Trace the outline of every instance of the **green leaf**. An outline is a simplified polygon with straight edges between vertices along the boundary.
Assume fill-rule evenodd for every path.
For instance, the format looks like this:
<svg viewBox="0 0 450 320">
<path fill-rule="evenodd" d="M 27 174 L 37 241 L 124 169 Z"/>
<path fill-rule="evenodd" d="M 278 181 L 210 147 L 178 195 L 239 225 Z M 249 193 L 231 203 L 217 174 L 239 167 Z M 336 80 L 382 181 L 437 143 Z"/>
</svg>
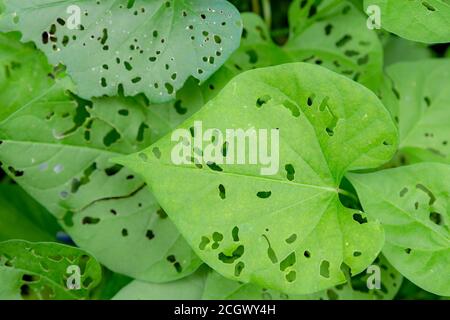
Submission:
<svg viewBox="0 0 450 320">
<path fill-rule="evenodd" d="M 359 82 L 373 90 L 378 89 L 382 81 L 382 46 L 375 32 L 367 28 L 365 15 L 347 1 L 325 1 L 319 6 L 312 0 L 302 1 L 296 0 L 291 4 L 289 12 L 290 36 L 288 43 L 283 46 L 276 45 L 271 38 L 271 33 L 266 24 L 261 17 L 253 13 L 242 13 L 244 28 L 240 46 L 221 69 L 217 72 L 202 86 L 204 94 L 207 100 L 213 97 L 235 76 L 244 71 L 291 62 L 306 62 L 319 64 Z"/>
<path fill-rule="evenodd" d="M 370 6 L 378 6 L 381 14 L 381 27 L 391 32 L 409 40 L 427 43 L 441 43 L 450 42 L 450 30 L 448 26 L 450 15 L 450 3 L 446 0 L 431 0 L 421 1 L 399 0 L 364 0 L 364 6 L 366 9 Z"/>
<path fill-rule="evenodd" d="M 259 15 L 252 13 L 242 13 L 242 18 L 244 27 L 240 46 L 231 56 L 223 66 L 209 79 L 202 85 L 203 92 L 206 100 L 209 100 L 220 92 L 221 89 L 235 76 L 244 71 L 291 62 L 292 60 L 285 51 L 271 40 L 270 32 L 266 24 Z"/>
<path fill-rule="evenodd" d="M 143 92 L 152 102 L 164 102 L 175 98 L 175 94 L 191 75 L 203 82 L 218 69 L 238 46 L 242 27 L 238 11 L 225 0 L 157 0 L 149 1 L 107 0 L 103 2 L 75 0 L 38 0 L 31 3 L 27 0 L 3 0 L 6 7 L 0 26 L 0 31 L 19 31 L 23 34 L 22 41 L 33 41 L 47 56 L 50 62 L 55 65 L 62 63 L 67 66 L 68 72 L 76 84 L 80 96 L 87 98 L 116 94 L 119 87 L 123 87 L 125 94 L 132 96 Z M 80 15 L 80 24 L 74 23 L 78 8 Z"/>
<path fill-rule="evenodd" d="M 114 296 L 113 300 L 200 300 L 202 296 L 206 278 L 206 268 L 201 267 L 197 272 L 190 276 L 176 281 L 162 284 L 137 281 L 132 282 L 121 290 Z"/>
<path fill-rule="evenodd" d="M 202 298 L 206 300 L 376 300 L 380 299 L 389 300 L 394 298 L 398 291 L 403 278 L 400 273 L 393 268 L 382 255 L 373 263 L 372 268 L 376 266 L 380 268 L 380 280 L 381 288 L 368 289 L 367 282 L 369 276 L 373 273 L 372 269 L 362 273 L 352 278 L 350 284 L 348 282 L 329 289 L 312 294 L 306 295 L 289 295 L 272 290 L 259 287 L 252 284 L 246 284 L 226 279 L 214 271 L 210 272 L 206 281 L 204 292 Z"/>
<path fill-rule="evenodd" d="M 439 162 L 450 163 L 450 110 L 450 93 L 448 89 L 450 85 L 450 59 L 431 59 L 419 61 L 399 63 L 388 67 L 387 71 L 388 83 L 381 92 L 383 102 L 391 112 L 398 123 L 400 138 L 400 151 L 406 149 L 415 154 L 414 149 L 425 150 L 430 154 L 426 159 Z"/>
<path fill-rule="evenodd" d="M 69 299 L 84 299 L 89 298 L 90 292 L 97 286 L 101 279 L 101 267 L 93 257 L 80 249 L 54 243 L 34 243 L 18 240 L 0 242 L 0 284 L 0 299 L 4 300 L 29 299 L 56 300 Z M 69 289 L 68 283 L 71 275 L 76 275 L 76 272 L 72 271 L 71 266 L 80 268 L 80 288 Z"/>
<path fill-rule="evenodd" d="M 381 44 L 375 32 L 368 29 L 366 25 L 367 19 L 354 5 L 347 1 L 337 0 L 326 0 L 319 3 L 313 0 L 294 0 L 289 11 L 290 37 L 285 49 L 294 61 L 301 61 L 319 64 L 359 82 L 373 90 L 378 88 L 382 80 L 383 53 Z"/>
<path fill-rule="evenodd" d="M 385 65 L 388 66 L 400 62 L 413 61 L 427 59 L 433 57 L 433 52 L 426 44 L 406 40 L 402 38 L 395 36 L 389 36 L 384 46 L 384 55 Z"/>
<path fill-rule="evenodd" d="M 57 233 L 60 229 L 55 219 L 40 205 L 29 196 L 17 185 L 0 184 L 0 241 L 15 239 L 22 239 L 30 241 L 55 241 Z"/>
<path fill-rule="evenodd" d="M 18 94 L 16 99 L 0 100 L 0 110 L 7 110 L 0 114 L 0 159 L 3 169 L 33 197 L 56 217 L 79 246 L 88 250 L 103 264 L 112 270 L 140 279 L 158 281 L 169 281 L 192 273 L 201 263 L 167 217 L 141 179 L 136 177 L 127 169 L 109 162 L 110 158 L 135 152 L 151 144 L 203 104 L 198 87 L 192 83 L 178 95 L 178 101 L 163 105 L 148 105 L 142 97 L 127 99 L 123 97 L 96 99 L 92 102 L 79 99 L 69 91 L 72 87 L 67 78 L 60 74 L 47 76 L 48 68 L 42 55 L 35 52 L 31 61 L 17 54 L 14 58 L 16 68 L 11 70 L 6 80 L 13 91 L 2 91 L 2 95 Z M 0 64 L 5 65 L 10 62 L 0 60 Z M 24 46 L 17 45 L 20 53 Z M 25 81 L 30 73 L 34 76 Z M 5 85 L 0 80 L 0 88 Z"/>
<path fill-rule="evenodd" d="M 355 186 L 364 208 L 370 217 L 381 221 L 386 232 L 386 243 L 382 251 L 391 264 L 407 278 L 424 289 L 439 295 L 450 296 L 450 234 L 449 230 L 450 214 L 450 190 L 448 182 L 450 178 L 450 166 L 436 163 L 424 163 L 366 174 L 352 174 L 347 177 Z"/>
<path fill-rule="evenodd" d="M 361 223 L 353 218 L 362 214 L 346 208 L 339 202 L 338 191 L 342 177 L 349 170 L 377 167 L 390 159 L 396 150 L 397 131 L 388 113 L 374 94 L 362 86 L 344 77 L 312 64 L 298 63 L 259 69 L 244 73 L 235 78 L 212 100 L 179 127 L 184 139 L 165 137 L 143 152 L 115 160 L 141 174 L 150 185 L 156 198 L 200 257 L 209 265 L 226 277 L 293 294 L 315 292 L 346 281 L 340 268 L 346 263 L 355 275 L 364 270 L 376 257 L 383 243 L 383 232 L 377 223 Z M 184 154 L 189 160 L 211 142 L 211 136 L 201 146 L 193 145 L 191 135 L 197 136 L 196 141 L 203 138 L 198 129 L 190 130 L 200 120 L 203 130 L 214 129 L 223 136 L 227 129 L 255 130 L 266 129 L 273 135 L 280 134 L 279 149 L 274 148 L 271 152 L 279 153 L 278 170 L 271 176 L 260 176 L 262 164 L 220 164 L 225 159 L 219 156 L 220 162 L 173 164 L 171 153 L 187 141 L 188 149 Z M 220 136 L 215 144 L 222 150 L 224 142 L 235 143 L 233 138 L 221 141 Z M 244 159 L 249 159 L 250 153 L 245 149 Z"/>
</svg>

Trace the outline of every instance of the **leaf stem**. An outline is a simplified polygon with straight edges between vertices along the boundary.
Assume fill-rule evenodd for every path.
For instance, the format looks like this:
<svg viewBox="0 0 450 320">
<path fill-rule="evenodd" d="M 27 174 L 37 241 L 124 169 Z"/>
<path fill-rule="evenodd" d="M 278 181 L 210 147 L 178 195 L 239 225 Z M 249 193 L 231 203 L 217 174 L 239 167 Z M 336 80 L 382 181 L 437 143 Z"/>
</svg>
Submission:
<svg viewBox="0 0 450 320">
<path fill-rule="evenodd" d="M 261 11 L 260 4 L 259 5 L 259 0 L 252 0 L 252 8 L 253 12 L 259 15 L 260 15 Z"/>
<path fill-rule="evenodd" d="M 339 188 L 338 190 L 338 194 L 339 193 L 352 199 L 356 201 L 359 201 L 358 197 L 354 194 L 346 190 L 342 189 Z"/>
<path fill-rule="evenodd" d="M 272 20 L 272 13 L 270 0 L 262 0 L 263 13 L 265 22 L 269 29 L 271 28 Z"/>
</svg>

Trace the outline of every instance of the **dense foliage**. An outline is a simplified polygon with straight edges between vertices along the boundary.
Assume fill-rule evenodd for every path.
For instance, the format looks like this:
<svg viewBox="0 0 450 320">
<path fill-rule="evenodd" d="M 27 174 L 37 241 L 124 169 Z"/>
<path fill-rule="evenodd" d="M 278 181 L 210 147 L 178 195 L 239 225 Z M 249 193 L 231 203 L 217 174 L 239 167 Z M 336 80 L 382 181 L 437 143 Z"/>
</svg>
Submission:
<svg viewBox="0 0 450 320">
<path fill-rule="evenodd" d="M 450 297 L 450 3 L 446 0 L 247 0 L 0 0 L 0 299 L 445 299 Z M 244 136 L 244 144 L 259 141 L 268 133 L 269 151 L 260 144 L 255 155 L 250 148 L 243 154 L 227 139 L 231 132 L 259 132 L 258 136 Z M 247 161 L 228 162 L 240 155 Z M 277 163 L 262 161 L 264 155 Z"/>
</svg>

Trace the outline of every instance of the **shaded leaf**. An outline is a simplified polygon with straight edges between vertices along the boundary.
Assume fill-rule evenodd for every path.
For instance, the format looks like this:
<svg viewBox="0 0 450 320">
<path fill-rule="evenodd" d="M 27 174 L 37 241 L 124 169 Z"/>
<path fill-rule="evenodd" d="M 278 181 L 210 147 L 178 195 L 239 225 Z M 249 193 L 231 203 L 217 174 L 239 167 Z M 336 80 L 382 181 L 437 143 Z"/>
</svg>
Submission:
<svg viewBox="0 0 450 320">
<path fill-rule="evenodd" d="M 30 241 L 56 241 L 56 235 L 60 228 L 53 216 L 34 200 L 29 196 L 17 185 L 0 184 L 0 241 L 15 239 L 22 239 Z"/>
</svg>

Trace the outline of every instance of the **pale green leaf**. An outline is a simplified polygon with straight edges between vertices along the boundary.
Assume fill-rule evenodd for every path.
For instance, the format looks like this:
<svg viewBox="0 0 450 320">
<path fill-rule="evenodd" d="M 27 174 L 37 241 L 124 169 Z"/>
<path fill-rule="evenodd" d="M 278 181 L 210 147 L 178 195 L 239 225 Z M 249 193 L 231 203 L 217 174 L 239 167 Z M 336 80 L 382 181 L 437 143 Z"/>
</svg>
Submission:
<svg viewBox="0 0 450 320">
<path fill-rule="evenodd" d="M 381 27 L 391 32 L 409 40 L 427 43 L 441 43 L 450 42 L 450 30 L 449 26 L 450 20 L 450 2 L 447 0 L 430 0 L 422 1 L 400 0 L 364 0 L 364 7 L 376 6 L 380 9 L 381 21 Z"/>
<path fill-rule="evenodd" d="M 101 279 L 101 266 L 93 257 L 80 249 L 55 243 L 32 243 L 20 240 L 13 240 L 0 243 L 0 300 L 32 299 L 47 300 L 84 299 L 89 298 L 90 293 L 99 283 Z M 80 272 L 80 288 L 69 289 L 68 282 L 70 276 L 76 273 L 69 267 L 78 267 Z"/>
<path fill-rule="evenodd" d="M 136 177 L 127 169 L 109 162 L 110 158 L 135 152 L 149 145 L 163 135 L 202 105 L 198 86 L 191 83 L 174 103 L 162 105 L 148 105 L 142 97 L 126 99 L 122 97 L 95 99 L 93 103 L 78 99 L 70 93 L 71 86 L 67 78 L 59 74 L 51 75 L 57 79 L 47 76 L 48 67 L 42 55 L 35 52 L 32 61 L 25 56 L 15 55 L 14 60 L 16 66 L 0 85 L 12 88 L 2 92 L 3 97 L 19 93 L 16 99 L 0 100 L 0 110 L 6 110 L 0 114 L 0 159 L 3 169 L 33 197 L 59 219 L 66 230 L 78 245 L 88 250 L 102 263 L 112 270 L 140 279 L 158 281 L 169 281 L 193 272 L 201 263 L 181 236 L 145 186 L 144 182 Z M 27 81 L 21 81 L 30 74 L 34 76 Z M 3 65 L 10 64 L 9 60 L 0 60 Z M 19 52 L 24 49 L 18 44 Z M 10 37 L 4 41 L 13 41 Z"/>
<path fill-rule="evenodd" d="M 31 2 L 27 0 L 3 0 L 6 7 L 0 23 L 0 31 L 19 31 L 23 34 L 22 41 L 32 41 L 48 56 L 50 63 L 55 65 L 62 63 L 67 66 L 68 72 L 76 84 L 79 95 L 85 98 L 98 97 L 104 95 L 115 95 L 121 85 L 126 95 L 135 95 L 143 92 L 152 102 L 163 102 L 173 99 L 176 93 L 191 75 L 203 82 L 218 69 L 238 46 L 242 27 L 238 11 L 225 0 L 137 0 L 133 1 L 123 0 L 90 1 L 76 0 L 38 0 Z M 75 22 L 78 7 L 80 14 L 79 26 Z M 213 63 L 209 60 L 204 62 L 203 57 L 215 59 Z"/>
<path fill-rule="evenodd" d="M 361 200 L 363 207 L 370 218 L 380 220 L 386 232 L 386 243 L 382 251 L 391 264 L 407 278 L 426 290 L 442 296 L 450 296 L 450 233 L 449 229 L 450 221 L 450 166 L 436 163 L 423 163 L 367 174 L 352 174 L 348 177 L 355 187 Z"/>
<path fill-rule="evenodd" d="M 191 134 L 199 141 L 202 137 L 198 129 L 190 130 L 196 121 L 201 121 L 204 130 L 213 129 L 224 135 L 226 129 L 265 129 L 280 133 L 279 169 L 270 176 L 260 176 L 260 169 L 267 166 L 248 164 L 194 163 L 175 165 L 171 157 L 172 151 L 187 141 L 172 140 L 170 136 L 165 137 L 143 152 L 116 160 L 144 176 L 159 202 L 200 257 L 223 276 L 292 294 L 316 292 L 346 281 L 341 269 L 344 263 L 349 266 L 353 275 L 363 271 L 376 257 L 383 243 L 383 233 L 378 223 L 361 223 L 354 219 L 362 214 L 346 208 L 339 202 L 338 191 L 342 177 L 349 170 L 377 167 L 390 159 L 396 150 L 397 134 L 395 126 L 381 103 L 371 91 L 344 77 L 312 64 L 299 63 L 259 69 L 243 73 L 235 78 L 211 101 L 192 117 L 180 126 L 187 133 L 188 151 L 183 155 L 189 160 L 202 151 L 209 138 L 200 146 L 193 145 Z M 247 149 L 245 153 L 246 159 L 251 155 Z M 217 139 L 221 150 L 223 141 Z"/>
</svg>

